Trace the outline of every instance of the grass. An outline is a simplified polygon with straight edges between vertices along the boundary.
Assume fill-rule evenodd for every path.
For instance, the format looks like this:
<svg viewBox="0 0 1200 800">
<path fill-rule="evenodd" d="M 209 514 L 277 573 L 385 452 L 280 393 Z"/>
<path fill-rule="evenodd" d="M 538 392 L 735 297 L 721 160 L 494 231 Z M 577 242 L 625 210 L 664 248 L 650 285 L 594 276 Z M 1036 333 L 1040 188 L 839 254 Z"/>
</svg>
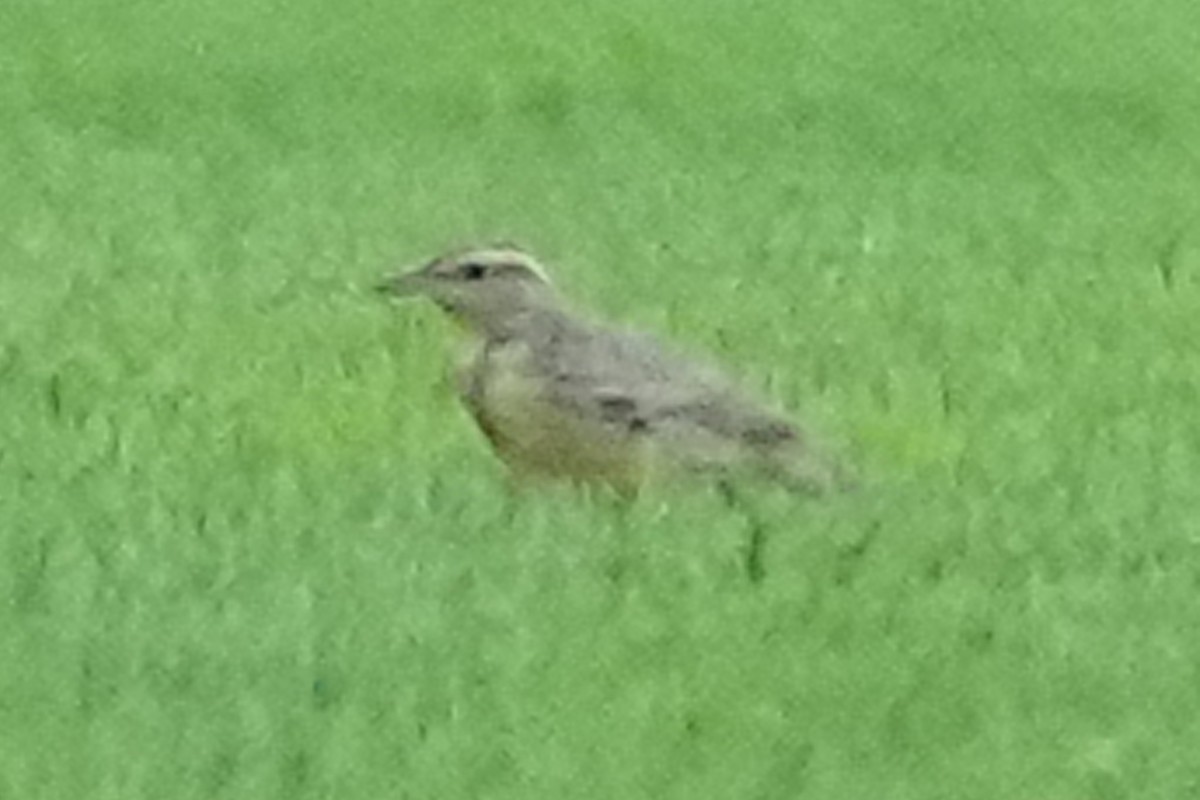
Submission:
<svg viewBox="0 0 1200 800">
<path fill-rule="evenodd" d="M 714 0 L 587 8 L 516 2 L 500 6 L 207 0 L 178 7 L 141 0 L 8 4 L 0 13 L 0 357 L 0 798 L 181 798 L 1200 798 L 1200 610 L 1200 233 L 1198 12 L 1181 0 L 1144 8 L 1101 2 L 734 4 Z M 819 504 L 755 497 L 768 542 L 760 583 L 745 576 L 749 521 L 708 493 L 651 495 L 629 508 L 565 490 L 515 497 L 441 377 L 447 328 L 431 308 L 386 309 L 360 290 L 381 271 L 463 241 L 501 236 L 529 243 L 588 306 L 714 352 L 844 443 L 869 478 L 858 496 Z"/>
</svg>

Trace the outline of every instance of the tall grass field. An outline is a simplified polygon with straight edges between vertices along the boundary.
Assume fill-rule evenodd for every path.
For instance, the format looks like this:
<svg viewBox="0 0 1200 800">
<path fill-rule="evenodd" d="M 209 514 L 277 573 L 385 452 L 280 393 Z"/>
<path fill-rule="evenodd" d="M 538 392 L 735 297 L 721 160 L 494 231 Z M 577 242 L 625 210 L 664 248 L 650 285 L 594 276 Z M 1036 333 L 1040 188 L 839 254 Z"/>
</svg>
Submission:
<svg viewBox="0 0 1200 800">
<path fill-rule="evenodd" d="M 617 3 L 330 0 L 8 0 L 0 10 L 0 798 L 16 800 L 426 799 L 519 800 L 1183 800 L 1200 797 L 1200 6 L 1191 1 L 639 0 Z M 592 314 L 656 333 L 732 368 L 750 388 L 825 436 L 863 479 L 856 493 L 814 501 L 751 486 L 734 506 L 707 486 L 652 488 L 632 502 L 568 485 L 516 490 L 455 397 L 447 369 L 457 332 L 431 304 L 385 304 L 369 288 L 380 275 L 462 244 L 514 239 L 546 261 L 563 293 Z"/>
</svg>

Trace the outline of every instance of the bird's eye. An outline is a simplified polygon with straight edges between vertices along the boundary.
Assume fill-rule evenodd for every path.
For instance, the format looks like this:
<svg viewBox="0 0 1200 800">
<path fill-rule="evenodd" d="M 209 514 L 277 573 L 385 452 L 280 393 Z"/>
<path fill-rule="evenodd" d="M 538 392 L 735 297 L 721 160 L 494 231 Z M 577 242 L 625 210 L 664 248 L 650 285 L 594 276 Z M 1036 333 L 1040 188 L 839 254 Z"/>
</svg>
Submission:
<svg viewBox="0 0 1200 800">
<path fill-rule="evenodd" d="M 479 280 L 483 278 L 487 272 L 487 266 L 477 263 L 466 263 L 460 269 L 461 275 L 466 280 Z"/>
</svg>

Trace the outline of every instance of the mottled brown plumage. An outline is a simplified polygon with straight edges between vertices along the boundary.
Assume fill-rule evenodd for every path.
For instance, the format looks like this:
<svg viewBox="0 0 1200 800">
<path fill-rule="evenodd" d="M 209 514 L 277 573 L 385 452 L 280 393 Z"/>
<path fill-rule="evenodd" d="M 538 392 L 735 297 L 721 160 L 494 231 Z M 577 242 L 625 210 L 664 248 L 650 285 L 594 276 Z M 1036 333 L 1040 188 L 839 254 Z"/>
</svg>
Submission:
<svg viewBox="0 0 1200 800">
<path fill-rule="evenodd" d="M 511 246 L 456 251 L 438 258 L 423 267 L 387 279 L 379 288 L 391 295 L 425 295 L 462 323 L 471 335 L 471 352 L 458 372 L 459 395 L 498 454 L 514 472 L 609 484 L 623 491 L 633 491 L 648 481 L 680 475 L 708 476 L 717 480 L 762 477 L 803 493 L 820 493 L 846 484 L 835 464 L 818 454 L 800 428 L 746 395 L 720 372 L 672 352 L 646 336 L 598 325 L 571 314 L 555 293 L 541 266 L 528 254 Z"/>
</svg>

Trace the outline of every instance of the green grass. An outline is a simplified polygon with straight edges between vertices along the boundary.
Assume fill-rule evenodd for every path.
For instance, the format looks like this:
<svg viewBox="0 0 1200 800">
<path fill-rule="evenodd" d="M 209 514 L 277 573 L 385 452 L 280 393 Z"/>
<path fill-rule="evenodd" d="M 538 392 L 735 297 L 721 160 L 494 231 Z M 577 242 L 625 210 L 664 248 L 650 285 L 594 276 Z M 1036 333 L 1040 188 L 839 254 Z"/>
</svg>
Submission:
<svg viewBox="0 0 1200 800">
<path fill-rule="evenodd" d="M 455 2 L 8 2 L 0 23 L 0 798 L 882 798 L 1109 799 L 1200 797 L 1200 86 L 1200 16 L 1193 2 L 803 3 L 662 2 L 576 8 L 518 1 L 488 9 Z M 566 490 L 514 496 L 442 377 L 448 328 L 431 308 L 388 309 L 360 289 L 382 271 L 457 243 L 513 237 L 543 254 L 582 303 L 738 363 L 749 380 L 843 443 L 868 479 L 857 496 L 820 503 L 754 498 L 768 544 L 760 583 L 745 575 L 750 522 L 708 493 L 649 495 L 629 509 Z"/>
</svg>

